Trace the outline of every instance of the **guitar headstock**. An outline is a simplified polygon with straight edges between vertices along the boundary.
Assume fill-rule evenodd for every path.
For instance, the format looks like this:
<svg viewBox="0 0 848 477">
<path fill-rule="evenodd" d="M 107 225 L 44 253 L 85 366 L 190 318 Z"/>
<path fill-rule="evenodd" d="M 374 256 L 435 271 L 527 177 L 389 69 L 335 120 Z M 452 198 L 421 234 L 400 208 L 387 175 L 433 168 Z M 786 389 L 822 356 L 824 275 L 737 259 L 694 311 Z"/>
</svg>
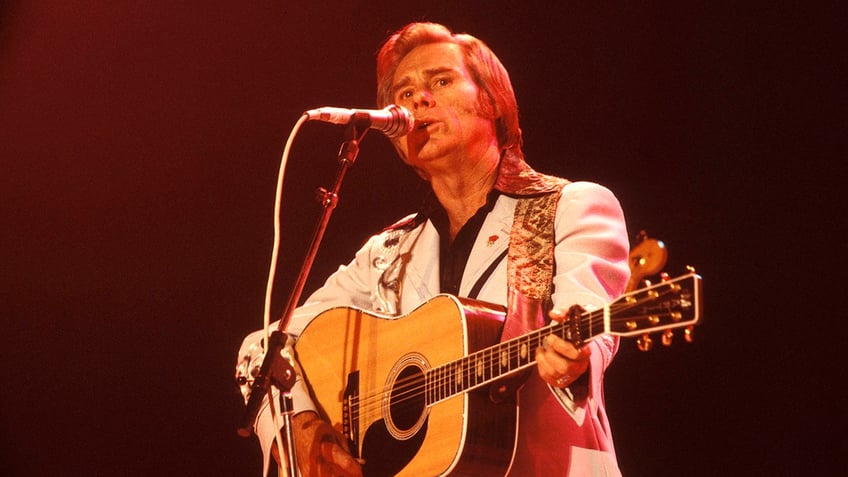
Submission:
<svg viewBox="0 0 848 477">
<path fill-rule="evenodd" d="M 642 337 L 639 348 L 645 351 L 650 348 L 649 333 L 663 331 L 663 344 L 670 344 L 672 329 L 685 328 L 684 335 L 691 342 L 692 327 L 699 322 L 702 312 L 702 279 L 692 268 L 688 273 L 673 279 L 665 277 L 659 283 L 627 293 L 609 305 L 609 333 L 625 337 Z"/>
</svg>

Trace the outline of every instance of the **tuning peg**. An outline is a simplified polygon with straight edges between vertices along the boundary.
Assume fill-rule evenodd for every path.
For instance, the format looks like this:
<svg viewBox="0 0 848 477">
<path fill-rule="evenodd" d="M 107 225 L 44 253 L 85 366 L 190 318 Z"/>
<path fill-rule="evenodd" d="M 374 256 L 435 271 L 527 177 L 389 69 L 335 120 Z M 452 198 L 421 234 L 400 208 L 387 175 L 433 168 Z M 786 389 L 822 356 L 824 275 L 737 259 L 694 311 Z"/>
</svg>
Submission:
<svg viewBox="0 0 848 477">
<path fill-rule="evenodd" d="M 637 346 L 640 351 L 646 352 L 651 349 L 653 345 L 653 341 L 649 335 L 645 333 L 641 338 L 637 339 Z"/>
<path fill-rule="evenodd" d="M 663 271 L 660 275 L 660 278 L 663 283 L 670 281 L 670 277 L 668 273 L 664 272 Z"/>
<path fill-rule="evenodd" d="M 674 336 L 672 330 L 668 329 L 662 334 L 662 336 L 661 341 L 663 345 L 667 347 L 671 345 L 672 344 L 673 336 Z"/>
<path fill-rule="evenodd" d="M 684 329 L 684 338 L 687 343 L 692 343 L 694 340 L 694 326 L 690 325 Z"/>
<path fill-rule="evenodd" d="M 695 273 L 696 271 L 695 267 L 694 267 L 690 265 L 686 265 L 685 268 L 689 273 Z"/>
</svg>

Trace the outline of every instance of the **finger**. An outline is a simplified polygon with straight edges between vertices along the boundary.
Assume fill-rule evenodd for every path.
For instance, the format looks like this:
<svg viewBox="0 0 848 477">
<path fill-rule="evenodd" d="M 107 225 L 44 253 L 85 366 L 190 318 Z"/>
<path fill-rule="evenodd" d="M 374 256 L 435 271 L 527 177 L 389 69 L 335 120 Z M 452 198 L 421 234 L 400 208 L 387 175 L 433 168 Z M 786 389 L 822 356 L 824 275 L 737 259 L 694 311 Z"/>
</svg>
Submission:
<svg viewBox="0 0 848 477">
<path fill-rule="evenodd" d="M 336 441 L 338 445 L 345 453 L 347 455 L 360 465 L 364 465 L 365 461 L 364 459 L 355 457 L 352 454 L 350 446 L 350 442 L 342 433 L 337 433 L 336 437 Z"/>
<path fill-rule="evenodd" d="M 335 446 L 333 450 L 333 462 L 347 475 L 355 476 L 357 475 L 361 475 L 361 468 L 359 463 L 347 452 L 338 446 Z"/>
<path fill-rule="evenodd" d="M 553 351 L 561 355 L 566 358 L 575 359 L 579 353 L 576 347 L 571 343 L 553 334 L 549 334 L 542 339 L 542 348 L 546 351 Z"/>
<path fill-rule="evenodd" d="M 344 471 L 338 466 L 332 463 L 326 462 L 320 465 L 317 472 L 317 477 L 352 477 L 361 476 L 361 474 L 351 474 Z"/>
<path fill-rule="evenodd" d="M 567 314 L 568 309 L 558 308 L 553 308 L 549 313 L 549 317 L 553 320 L 560 322 L 562 322 L 563 318 L 565 318 Z"/>
<path fill-rule="evenodd" d="M 335 472 L 339 473 L 346 476 L 352 476 L 361 475 L 361 468 L 359 463 L 353 456 L 340 446 L 333 442 L 323 442 L 321 448 L 322 455 L 326 461 L 330 463 Z"/>
<path fill-rule="evenodd" d="M 588 346 L 577 347 L 572 343 L 552 334 L 545 338 L 546 349 L 555 351 L 566 359 L 574 361 L 587 361 L 591 353 L 591 348 Z"/>
<path fill-rule="evenodd" d="M 331 464 L 322 462 L 323 463 L 317 463 L 317 477 L 335 477 L 335 474 L 333 466 Z"/>
<path fill-rule="evenodd" d="M 539 365 L 538 368 L 540 378 L 546 383 L 555 387 L 566 387 L 574 378 L 568 373 L 567 368 L 563 368 L 567 370 L 565 371 L 545 366 Z"/>
<path fill-rule="evenodd" d="M 579 355 L 577 358 L 578 361 L 587 361 L 589 360 L 592 353 L 591 347 L 587 345 L 588 346 L 583 346 L 579 348 Z"/>
<path fill-rule="evenodd" d="M 536 356 L 536 360 L 538 372 L 542 380 L 550 384 L 554 384 L 557 380 L 568 372 L 568 364 L 566 360 L 553 351 L 545 351 L 540 348 L 537 352 Z"/>
</svg>

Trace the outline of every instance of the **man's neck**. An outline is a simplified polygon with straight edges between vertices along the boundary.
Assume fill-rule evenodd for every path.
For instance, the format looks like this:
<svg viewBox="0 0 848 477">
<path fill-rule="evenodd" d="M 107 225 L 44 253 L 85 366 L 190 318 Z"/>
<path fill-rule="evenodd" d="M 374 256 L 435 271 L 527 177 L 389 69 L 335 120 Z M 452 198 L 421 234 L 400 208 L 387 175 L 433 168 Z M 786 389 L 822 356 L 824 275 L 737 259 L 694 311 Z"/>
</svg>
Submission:
<svg viewBox="0 0 848 477">
<path fill-rule="evenodd" d="M 492 189 L 497 178 L 497 164 L 493 168 L 475 176 L 455 176 L 440 177 L 431 179 L 431 186 L 437 198 L 445 210 L 449 221 L 450 236 L 452 240 L 463 226 L 487 201 L 488 194 Z"/>
</svg>

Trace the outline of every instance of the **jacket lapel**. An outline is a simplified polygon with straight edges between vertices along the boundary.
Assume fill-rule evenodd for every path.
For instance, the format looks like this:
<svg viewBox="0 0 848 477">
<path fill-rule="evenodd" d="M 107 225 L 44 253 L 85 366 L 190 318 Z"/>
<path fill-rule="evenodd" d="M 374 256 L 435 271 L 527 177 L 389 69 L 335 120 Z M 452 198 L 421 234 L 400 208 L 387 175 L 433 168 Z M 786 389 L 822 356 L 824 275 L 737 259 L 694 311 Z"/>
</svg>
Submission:
<svg viewBox="0 0 848 477">
<path fill-rule="evenodd" d="M 440 289 L 439 278 L 439 235 L 431 223 L 428 221 L 419 226 L 419 234 L 402 247 L 401 253 L 407 262 L 402 287 L 401 303 L 403 312 L 410 311 L 433 296 L 439 293 Z"/>
<path fill-rule="evenodd" d="M 510 230 L 512 225 L 514 209 L 516 200 L 501 194 L 492 211 L 484 222 L 474 244 L 463 274 L 463 278 L 460 288 L 460 292 L 463 296 L 467 295 L 490 265 L 508 248 Z"/>
</svg>

